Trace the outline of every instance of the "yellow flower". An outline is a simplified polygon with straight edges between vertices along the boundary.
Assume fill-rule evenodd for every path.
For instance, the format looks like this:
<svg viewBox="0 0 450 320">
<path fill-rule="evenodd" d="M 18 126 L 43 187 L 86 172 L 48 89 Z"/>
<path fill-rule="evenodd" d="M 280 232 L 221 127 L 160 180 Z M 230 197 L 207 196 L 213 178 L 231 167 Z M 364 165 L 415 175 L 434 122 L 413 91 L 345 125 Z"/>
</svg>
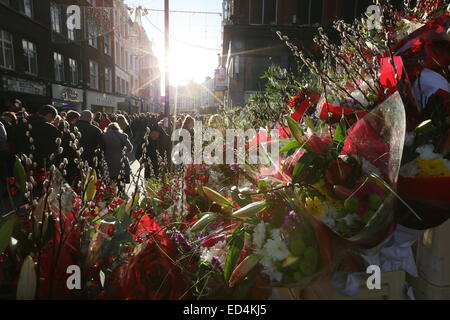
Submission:
<svg viewBox="0 0 450 320">
<path fill-rule="evenodd" d="M 343 207 L 343 201 L 337 199 L 331 196 L 325 187 L 326 185 L 323 179 L 318 182 L 312 186 L 323 195 L 325 196 L 325 202 L 327 203 L 329 207 L 332 207 L 338 210 L 338 211 L 342 209 Z"/>
<path fill-rule="evenodd" d="M 321 200 L 316 196 L 313 198 L 307 197 L 305 200 L 305 210 L 306 210 L 308 214 L 318 217 L 322 216 L 325 212 L 325 207 Z"/>
<path fill-rule="evenodd" d="M 450 171 L 445 164 L 443 158 L 438 158 L 430 160 L 425 160 L 420 158 L 416 158 L 416 163 L 420 171 L 418 175 L 418 177 L 449 177 L 450 175 Z"/>
</svg>

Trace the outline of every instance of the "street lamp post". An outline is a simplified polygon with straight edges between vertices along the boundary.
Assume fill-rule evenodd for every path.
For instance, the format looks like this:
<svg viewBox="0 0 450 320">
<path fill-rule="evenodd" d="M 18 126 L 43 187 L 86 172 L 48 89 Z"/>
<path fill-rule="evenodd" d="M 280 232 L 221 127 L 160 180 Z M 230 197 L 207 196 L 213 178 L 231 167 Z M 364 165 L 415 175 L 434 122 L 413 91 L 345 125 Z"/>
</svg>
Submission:
<svg viewBox="0 0 450 320">
<path fill-rule="evenodd" d="M 164 5 L 165 27 L 165 101 L 164 112 L 166 117 L 168 117 L 170 113 L 170 101 L 169 97 L 170 93 L 169 88 L 169 0 L 164 0 Z"/>
</svg>

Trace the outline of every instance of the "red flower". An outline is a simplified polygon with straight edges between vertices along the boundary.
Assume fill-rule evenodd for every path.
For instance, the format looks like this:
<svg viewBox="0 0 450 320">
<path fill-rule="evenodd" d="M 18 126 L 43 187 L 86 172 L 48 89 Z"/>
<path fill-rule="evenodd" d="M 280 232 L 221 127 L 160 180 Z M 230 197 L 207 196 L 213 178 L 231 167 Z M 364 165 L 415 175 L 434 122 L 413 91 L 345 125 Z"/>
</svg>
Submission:
<svg viewBox="0 0 450 320">
<path fill-rule="evenodd" d="M 17 194 L 17 188 L 13 187 L 11 187 L 10 190 L 10 192 L 12 196 L 16 196 Z"/>
<path fill-rule="evenodd" d="M 320 138 L 317 136 L 314 135 L 310 137 L 307 143 L 314 153 L 322 154 L 325 152 L 326 148 L 330 146 L 332 143 L 331 139 L 327 138 Z"/>
<path fill-rule="evenodd" d="M 344 143 L 342 154 L 355 155 L 364 158 L 380 169 L 384 175 L 388 171 L 388 163 L 389 149 L 385 142 L 381 138 L 379 132 L 365 119 L 360 119 L 348 132 L 348 136 Z"/>
<path fill-rule="evenodd" d="M 362 118 L 367 112 L 361 110 L 357 110 L 345 107 L 337 106 L 328 103 L 324 103 L 321 110 L 320 115 L 320 119 L 328 121 L 330 123 L 336 123 L 340 121 L 343 117 L 350 118 Z"/>
<path fill-rule="evenodd" d="M 142 229 L 138 228 L 137 236 L 141 230 L 149 231 L 151 234 L 145 248 L 139 253 L 127 259 L 114 270 L 112 278 L 112 287 L 107 290 L 108 298 L 132 300 L 136 299 L 141 300 L 147 299 L 156 300 L 173 300 L 181 298 L 187 290 L 187 280 L 182 277 L 181 268 L 176 262 L 178 258 L 178 252 L 174 244 L 167 236 L 155 220 L 145 217 L 142 220 Z"/>
<path fill-rule="evenodd" d="M 16 181 L 14 177 L 10 177 L 9 180 L 9 184 L 11 185 L 15 185 Z"/>
<path fill-rule="evenodd" d="M 288 175 L 291 176 L 296 165 L 299 160 L 303 155 L 304 154 L 304 150 L 303 149 L 299 149 L 292 155 L 286 159 L 283 165 L 283 172 Z"/>
<path fill-rule="evenodd" d="M 291 116 L 294 120 L 299 121 L 303 116 L 306 111 L 314 105 L 317 104 L 320 98 L 320 94 L 314 93 L 299 92 L 296 96 L 289 100 L 288 105 L 291 108 L 295 110 L 295 111 Z"/>
</svg>

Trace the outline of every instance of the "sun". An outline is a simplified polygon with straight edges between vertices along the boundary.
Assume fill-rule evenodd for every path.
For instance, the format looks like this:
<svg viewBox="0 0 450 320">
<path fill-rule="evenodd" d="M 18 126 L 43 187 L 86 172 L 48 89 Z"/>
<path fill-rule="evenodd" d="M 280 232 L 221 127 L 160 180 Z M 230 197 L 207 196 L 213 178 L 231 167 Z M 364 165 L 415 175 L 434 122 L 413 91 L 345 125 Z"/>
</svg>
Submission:
<svg viewBox="0 0 450 320">
<path fill-rule="evenodd" d="M 217 53 L 213 52 L 207 52 L 194 48 L 190 48 L 178 43 L 172 43 L 171 45 L 169 57 L 169 69 L 170 83 L 173 85 L 182 85 L 182 84 L 192 80 L 199 83 L 204 82 L 206 76 L 213 76 L 214 72 L 213 66 L 217 64 L 218 58 Z"/>
</svg>

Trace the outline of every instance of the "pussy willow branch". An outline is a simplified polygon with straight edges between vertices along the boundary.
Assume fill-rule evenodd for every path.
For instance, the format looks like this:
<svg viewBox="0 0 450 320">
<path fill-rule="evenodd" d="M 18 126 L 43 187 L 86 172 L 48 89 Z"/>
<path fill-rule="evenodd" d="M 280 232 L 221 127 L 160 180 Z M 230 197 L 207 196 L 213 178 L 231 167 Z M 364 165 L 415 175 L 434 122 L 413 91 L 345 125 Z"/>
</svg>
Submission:
<svg viewBox="0 0 450 320">
<path fill-rule="evenodd" d="M 310 70 L 318 76 L 325 82 L 335 86 L 337 88 L 348 96 L 352 100 L 359 104 L 363 110 L 367 110 L 364 106 L 359 100 L 354 98 L 347 90 L 336 82 L 323 70 L 319 70 L 315 62 L 310 62 L 308 58 L 305 58 L 303 53 L 297 49 L 299 48 L 295 46 L 290 42 L 288 37 L 281 34 L 281 32 L 276 32 L 282 41 L 283 40 L 289 48 L 293 51 L 294 55 L 302 59 L 303 62 L 308 66 Z"/>
</svg>

